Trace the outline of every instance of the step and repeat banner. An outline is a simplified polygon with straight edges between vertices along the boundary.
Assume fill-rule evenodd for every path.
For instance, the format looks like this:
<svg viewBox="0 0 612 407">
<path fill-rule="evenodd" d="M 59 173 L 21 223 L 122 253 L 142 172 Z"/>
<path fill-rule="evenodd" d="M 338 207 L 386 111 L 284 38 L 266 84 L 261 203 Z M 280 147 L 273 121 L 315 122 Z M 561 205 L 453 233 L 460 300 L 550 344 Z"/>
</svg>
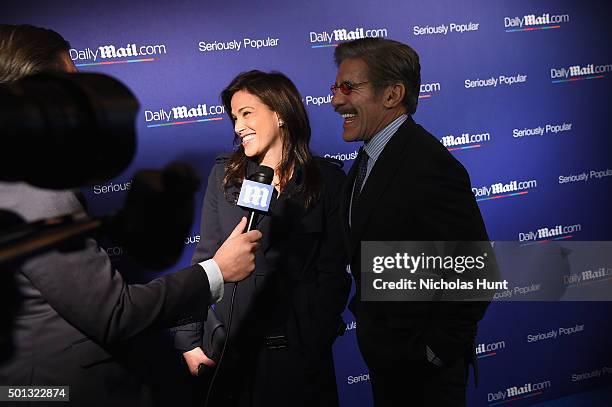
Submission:
<svg viewBox="0 0 612 407">
<path fill-rule="evenodd" d="M 218 96 L 221 90 L 240 72 L 253 69 L 282 71 L 296 83 L 310 116 L 313 132 L 311 147 L 317 155 L 339 158 L 348 172 L 360 145 L 345 143 L 341 138 L 342 119 L 331 107 L 330 85 L 335 82 L 334 47 L 343 41 L 364 37 L 385 37 L 408 43 L 421 55 L 422 77 L 418 110 L 414 118 L 440 140 L 467 169 L 491 239 L 516 241 L 522 245 L 573 240 L 612 240 L 612 135 L 610 131 L 612 82 L 612 7 L 607 1 L 453 1 L 357 0 L 353 2 L 320 0 L 298 2 L 202 1 L 147 1 L 113 2 L 22 2 L 3 9 L 4 23 L 26 23 L 55 29 L 71 42 L 70 56 L 80 71 L 106 73 L 126 83 L 142 104 L 137 120 L 138 150 L 132 165 L 118 178 L 84 190 L 94 213 L 107 213 L 120 207 L 136 170 L 162 166 L 174 160 L 188 161 L 205 180 L 217 154 L 233 149 L 233 130 Z M 467 402 L 472 406 L 525 405 L 612 384 L 612 356 L 609 317 L 612 306 L 606 302 L 494 302 L 480 325 L 476 351 L 479 361 L 479 386 L 470 385 Z M 356 347 L 354 317 L 346 311 L 347 331 L 334 345 L 338 385 L 342 406 L 368 406 L 371 402 L 369 375 Z M 110 244 L 106 250 L 121 271 L 141 279 L 152 275 L 130 262 L 123 247 Z M 199 206 L 191 235 L 185 240 L 186 250 L 176 269 L 188 265 L 199 236 Z M 539 288 L 536 282 L 510 288 L 505 295 L 517 299 Z M 612 264 L 593 270 L 591 281 L 612 276 Z"/>
</svg>

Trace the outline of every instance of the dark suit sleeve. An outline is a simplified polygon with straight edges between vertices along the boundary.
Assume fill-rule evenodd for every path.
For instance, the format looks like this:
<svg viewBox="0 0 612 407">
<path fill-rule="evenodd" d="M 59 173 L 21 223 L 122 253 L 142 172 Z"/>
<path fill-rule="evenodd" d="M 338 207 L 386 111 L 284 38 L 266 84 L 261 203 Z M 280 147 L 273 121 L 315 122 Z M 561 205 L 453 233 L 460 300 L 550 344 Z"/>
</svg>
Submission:
<svg viewBox="0 0 612 407">
<path fill-rule="evenodd" d="M 486 229 L 476 202 L 471 190 L 469 176 L 466 170 L 456 160 L 441 160 L 433 163 L 428 173 L 421 174 L 423 198 L 427 200 L 428 215 L 429 219 L 428 227 L 437 241 L 442 236 L 447 241 L 456 241 L 467 242 L 456 247 L 460 248 L 452 254 L 456 256 L 470 254 L 473 245 L 468 242 L 481 242 L 488 241 Z M 489 304 L 489 301 L 441 302 L 434 303 L 432 319 L 437 322 L 429 327 L 424 336 L 423 340 L 444 363 L 449 363 L 469 353 L 476 335 L 477 322 L 482 319 Z"/>
<path fill-rule="evenodd" d="M 209 177 L 201 212 L 200 240 L 192 258 L 192 265 L 212 258 L 216 251 L 223 242 L 220 224 L 218 214 L 218 200 L 221 193 L 221 199 L 223 193 L 221 184 L 224 168 L 222 162 L 218 162 L 213 168 Z M 184 352 L 191 350 L 201 345 L 202 331 L 202 317 L 198 322 L 194 322 L 179 327 L 176 332 L 174 339 L 174 345 L 177 350 Z M 206 312 L 206 307 L 203 307 L 202 313 Z"/>
<path fill-rule="evenodd" d="M 484 298 L 478 301 L 441 301 L 435 303 L 432 312 L 436 323 L 429 327 L 424 337 L 426 343 L 444 363 L 450 363 L 460 357 L 471 355 L 473 351 L 476 334 L 477 323 L 484 317 L 487 308 L 490 303 L 490 298 Z M 487 253 L 486 267 L 477 273 L 463 278 L 473 280 L 491 275 L 495 275 L 497 266 L 492 248 L 488 242 L 479 243 L 475 242 L 457 242 L 457 248 L 450 254 L 454 257 L 461 256 L 468 256 L 475 257 Z M 446 294 L 453 298 L 457 298 L 456 293 L 452 292 L 448 294 L 442 291 L 442 300 Z M 487 293 L 478 292 L 482 295 Z"/>
<path fill-rule="evenodd" d="M 169 326 L 177 320 L 191 314 L 194 309 L 204 310 L 210 299 L 209 283 L 205 271 L 199 266 L 193 266 L 154 280 L 146 284 L 127 285 L 120 273 L 115 270 L 105 252 L 98 247 L 96 241 L 88 240 L 84 249 L 72 252 L 54 252 L 34 258 L 23 265 L 22 272 L 42 294 L 47 302 L 66 320 L 93 340 L 101 344 L 107 344 L 128 339 L 154 326 Z"/>
</svg>

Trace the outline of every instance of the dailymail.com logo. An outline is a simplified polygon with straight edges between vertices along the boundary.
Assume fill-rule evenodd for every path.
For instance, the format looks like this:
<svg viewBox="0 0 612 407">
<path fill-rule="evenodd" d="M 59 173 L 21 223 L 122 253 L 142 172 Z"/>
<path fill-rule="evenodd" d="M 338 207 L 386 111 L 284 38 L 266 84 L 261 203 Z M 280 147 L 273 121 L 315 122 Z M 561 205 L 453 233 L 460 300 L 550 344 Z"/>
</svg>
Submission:
<svg viewBox="0 0 612 407">
<path fill-rule="evenodd" d="M 168 109 L 162 108 L 158 110 L 144 110 L 145 121 L 148 128 L 171 126 L 223 120 L 221 115 L 225 113 L 225 109 L 223 105 L 210 105 L 203 103 L 204 104 L 175 106 Z"/>
<path fill-rule="evenodd" d="M 269 207 L 273 191 L 272 185 L 268 185 L 249 180 L 244 180 L 240 193 L 237 204 L 239 206 L 259 211 L 267 212 Z"/>
<path fill-rule="evenodd" d="M 388 37 L 388 28 L 377 28 L 367 29 L 363 27 L 356 27 L 352 29 L 342 28 L 338 28 L 327 31 L 309 31 L 309 41 L 312 48 L 337 47 L 342 42 L 365 38 L 383 38 Z"/>
<path fill-rule="evenodd" d="M 570 14 L 552 15 L 549 13 L 544 13 L 540 15 L 532 14 L 527 14 L 521 17 L 504 17 L 504 26 L 506 32 L 525 32 L 537 30 L 544 30 L 561 28 L 562 24 L 566 24 L 570 22 Z"/>
<path fill-rule="evenodd" d="M 579 80 L 594 79 L 601 79 L 605 78 L 605 74 L 612 72 L 612 64 L 603 65 L 587 64 L 585 65 L 573 65 L 568 67 L 552 68 L 550 72 L 552 83 L 574 82 Z"/>
<path fill-rule="evenodd" d="M 166 54 L 166 44 L 146 45 L 138 45 L 135 43 L 128 43 L 124 46 L 122 45 L 118 46 L 113 44 L 102 45 L 96 48 L 74 49 L 70 49 L 69 52 L 71 58 L 77 67 L 82 67 L 125 63 L 148 62 L 152 62 L 159 59 L 157 56 Z"/>
</svg>

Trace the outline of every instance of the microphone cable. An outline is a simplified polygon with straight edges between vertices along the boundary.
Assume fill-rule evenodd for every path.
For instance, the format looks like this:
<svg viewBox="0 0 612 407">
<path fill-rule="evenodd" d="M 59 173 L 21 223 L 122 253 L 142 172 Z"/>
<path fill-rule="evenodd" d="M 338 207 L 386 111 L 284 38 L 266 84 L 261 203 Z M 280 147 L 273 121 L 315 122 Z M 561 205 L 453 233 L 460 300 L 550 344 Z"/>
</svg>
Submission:
<svg viewBox="0 0 612 407">
<path fill-rule="evenodd" d="M 235 282 L 233 286 L 231 299 L 229 313 L 227 333 L 225 339 L 219 359 L 218 363 L 216 364 L 214 372 L 208 387 L 203 406 L 207 407 L 211 396 L 214 385 L 215 380 L 220 369 L 230 336 L 233 316 L 233 310 L 238 283 L 239 282 Z"/>
</svg>

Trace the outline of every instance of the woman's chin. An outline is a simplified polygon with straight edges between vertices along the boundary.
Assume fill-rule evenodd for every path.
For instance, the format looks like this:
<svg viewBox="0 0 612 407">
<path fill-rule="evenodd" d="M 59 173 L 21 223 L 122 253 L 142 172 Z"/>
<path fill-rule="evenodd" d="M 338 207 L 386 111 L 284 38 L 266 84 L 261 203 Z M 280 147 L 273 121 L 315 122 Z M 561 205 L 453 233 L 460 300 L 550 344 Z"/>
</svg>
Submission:
<svg viewBox="0 0 612 407">
<path fill-rule="evenodd" d="M 243 149 L 245 155 L 250 158 L 254 157 L 256 154 L 256 149 L 255 149 L 248 145 L 242 145 L 242 149 Z"/>
</svg>

